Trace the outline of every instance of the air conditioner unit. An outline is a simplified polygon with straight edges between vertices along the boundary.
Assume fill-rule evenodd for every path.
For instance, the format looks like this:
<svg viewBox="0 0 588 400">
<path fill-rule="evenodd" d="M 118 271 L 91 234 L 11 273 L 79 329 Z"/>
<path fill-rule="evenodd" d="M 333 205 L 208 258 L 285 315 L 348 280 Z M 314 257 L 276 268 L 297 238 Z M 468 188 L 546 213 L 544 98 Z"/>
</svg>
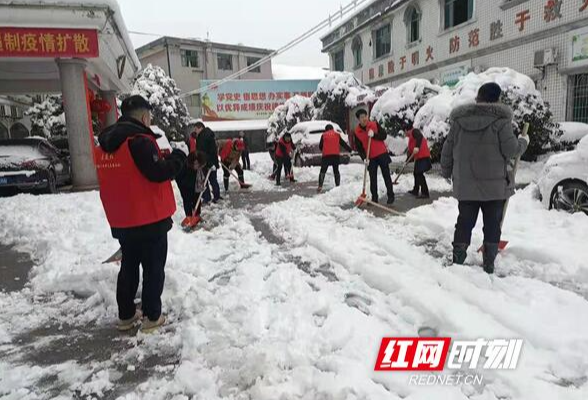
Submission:
<svg viewBox="0 0 588 400">
<path fill-rule="evenodd" d="M 557 63 L 557 51 L 554 47 L 541 50 L 534 52 L 534 67 L 538 68 L 542 68 L 548 65 L 552 65 Z"/>
</svg>

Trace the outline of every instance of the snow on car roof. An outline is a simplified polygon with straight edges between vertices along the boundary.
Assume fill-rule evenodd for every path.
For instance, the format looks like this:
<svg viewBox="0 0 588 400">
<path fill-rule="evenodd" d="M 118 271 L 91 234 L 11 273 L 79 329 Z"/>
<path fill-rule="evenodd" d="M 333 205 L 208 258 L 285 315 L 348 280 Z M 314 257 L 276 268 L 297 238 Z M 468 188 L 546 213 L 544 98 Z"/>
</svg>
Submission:
<svg viewBox="0 0 588 400">
<path fill-rule="evenodd" d="M 559 124 L 564 134 L 559 138 L 560 141 L 564 142 L 576 142 L 588 135 L 588 124 L 577 122 L 560 122 Z"/>
<path fill-rule="evenodd" d="M 21 142 L 11 144 L 4 141 L 0 146 L 0 167 L 19 164 L 23 162 L 46 157 L 37 149 L 36 142 L 32 141 L 30 145 L 26 145 Z"/>
<path fill-rule="evenodd" d="M 292 127 L 291 131 L 303 129 L 309 131 L 316 131 L 325 129 L 326 125 L 331 124 L 337 131 L 342 131 L 339 125 L 333 122 L 325 120 L 316 120 L 314 121 L 301 122 Z"/>
<path fill-rule="evenodd" d="M 203 121 L 198 119 L 194 119 L 189 123 L 193 124 L 197 122 L 203 122 L 205 126 L 216 132 L 239 131 L 262 130 L 266 131 L 268 127 L 268 119 L 252 120 L 242 120 L 220 121 Z"/>
</svg>

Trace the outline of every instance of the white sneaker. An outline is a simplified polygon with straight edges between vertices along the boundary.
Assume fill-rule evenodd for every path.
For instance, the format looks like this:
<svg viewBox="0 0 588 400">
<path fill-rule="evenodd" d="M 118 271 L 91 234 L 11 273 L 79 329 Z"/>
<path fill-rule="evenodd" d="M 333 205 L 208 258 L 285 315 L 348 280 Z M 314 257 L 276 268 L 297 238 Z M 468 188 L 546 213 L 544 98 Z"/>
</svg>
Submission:
<svg viewBox="0 0 588 400">
<path fill-rule="evenodd" d="M 143 323 L 142 321 L 141 332 L 142 332 L 147 334 L 155 332 L 158 328 L 164 325 L 166 321 L 166 317 L 163 315 L 161 315 L 158 320 L 154 321 L 149 320 L 148 318 L 144 318 Z"/>
<path fill-rule="evenodd" d="M 135 315 L 132 317 L 128 319 L 122 320 L 120 318 L 117 324 L 117 330 L 121 331 L 122 332 L 130 330 L 141 320 L 143 316 L 141 310 L 136 310 Z"/>
</svg>

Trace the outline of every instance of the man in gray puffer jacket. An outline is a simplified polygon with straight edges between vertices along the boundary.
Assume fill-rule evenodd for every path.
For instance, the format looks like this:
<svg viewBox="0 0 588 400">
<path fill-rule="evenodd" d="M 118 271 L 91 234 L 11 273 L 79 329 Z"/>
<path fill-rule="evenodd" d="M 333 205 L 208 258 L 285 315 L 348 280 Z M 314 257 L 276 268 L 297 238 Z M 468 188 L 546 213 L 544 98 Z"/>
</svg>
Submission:
<svg viewBox="0 0 588 400">
<path fill-rule="evenodd" d="M 501 93 L 501 87 L 495 83 L 487 83 L 480 87 L 475 104 L 460 106 L 454 109 L 450 117 L 451 128 L 443 148 L 441 160 L 442 173 L 444 177 L 453 179 L 453 192 L 459 203 L 459 214 L 455 229 L 453 245 L 453 263 L 464 264 L 467 254 L 467 249 L 470 244 L 472 231 L 475 226 L 480 209 L 482 210 L 484 225 L 484 247 L 483 258 L 484 270 L 490 274 L 494 272 L 494 263 L 498 250 L 501 234 L 501 223 L 505 201 L 514 194 L 514 176 L 512 172 L 513 160 L 520 156 L 525 152 L 529 142 L 528 136 L 521 136 L 517 139 L 513 132 L 512 125 L 513 113 L 509 107 L 498 103 Z"/>
</svg>

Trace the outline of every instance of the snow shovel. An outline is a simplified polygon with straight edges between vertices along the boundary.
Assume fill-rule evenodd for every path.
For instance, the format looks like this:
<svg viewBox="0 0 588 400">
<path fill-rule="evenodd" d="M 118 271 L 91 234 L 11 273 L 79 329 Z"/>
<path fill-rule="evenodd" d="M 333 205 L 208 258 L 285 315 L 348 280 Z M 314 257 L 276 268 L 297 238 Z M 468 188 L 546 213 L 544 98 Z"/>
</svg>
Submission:
<svg viewBox="0 0 588 400">
<path fill-rule="evenodd" d="M 109 258 L 102 262 L 102 264 L 106 264 L 110 263 L 119 262 L 122 260 L 122 248 L 119 247 L 119 249 L 109 257 Z"/>
<path fill-rule="evenodd" d="M 414 156 L 414 154 L 413 153 L 405 163 L 400 171 L 397 175 L 396 179 L 393 181 L 393 185 L 397 185 L 398 183 L 399 178 L 402 176 L 406 168 L 411 161 Z"/>
<path fill-rule="evenodd" d="M 510 198 L 507 198 L 504 205 L 502 217 L 500 225 L 501 231 L 505 220 L 506 213 L 508 208 Z M 515 179 L 518 170 L 518 166 L 520 161 L 520 156 L 515 159 L 515 162 L 513 168 L 513 179 Z M 509 242 L 505 240 L 501 240 L 498 247 L 499 251 L 503 251 L 507 246 Z M 524 136 L 528 134 L 529 127 L 530 127 L 529 123 L 525 123 L 523 128 L 522 135 Z M 482 244 L 478 250 L 478 252 L 483 252 L 484 247 Z"/>
<path fill-rule="evenodd" d="M 237 180 L 240 185 L 240 188 L 244 189 L 248 189 L 253 185 L 241 181 L 237 175 L 233 173 L 233 171 L 228 168 L 221 162 L 222 167 L 233 177 Z"/>
<path fill-rule="evenodd" d="M 371 149 L 371 145 L 372 139 L 373 138 L 369 137 L 366 155 L 366 159 L 364 162 L 365 166 L 364 170 L 363 183 L 363 187 L 361 195 L 358 198 L 355 202 L 355 207 L 359 207 L 364 204 L 367 200 L 366 187 L 367 189 L 367 178 L 369 162 L 369 156 Z"/>
<path fill-rule="evenodd" d="M 184 230 L 189 231 L 195 228 L 200 221 L 202 220 L 200 216 L 194 215 L 196 212 L 202 201 L 203 195 L 205 191 L 204 189 L 200 194 L 191 216 L 186 217 L 182 220 L 181 225 Z M 211 175 L 212 169 L 209 169 L 204 181 L 205 187 L 208 183 L 210 175 Z"/>
</svg>

